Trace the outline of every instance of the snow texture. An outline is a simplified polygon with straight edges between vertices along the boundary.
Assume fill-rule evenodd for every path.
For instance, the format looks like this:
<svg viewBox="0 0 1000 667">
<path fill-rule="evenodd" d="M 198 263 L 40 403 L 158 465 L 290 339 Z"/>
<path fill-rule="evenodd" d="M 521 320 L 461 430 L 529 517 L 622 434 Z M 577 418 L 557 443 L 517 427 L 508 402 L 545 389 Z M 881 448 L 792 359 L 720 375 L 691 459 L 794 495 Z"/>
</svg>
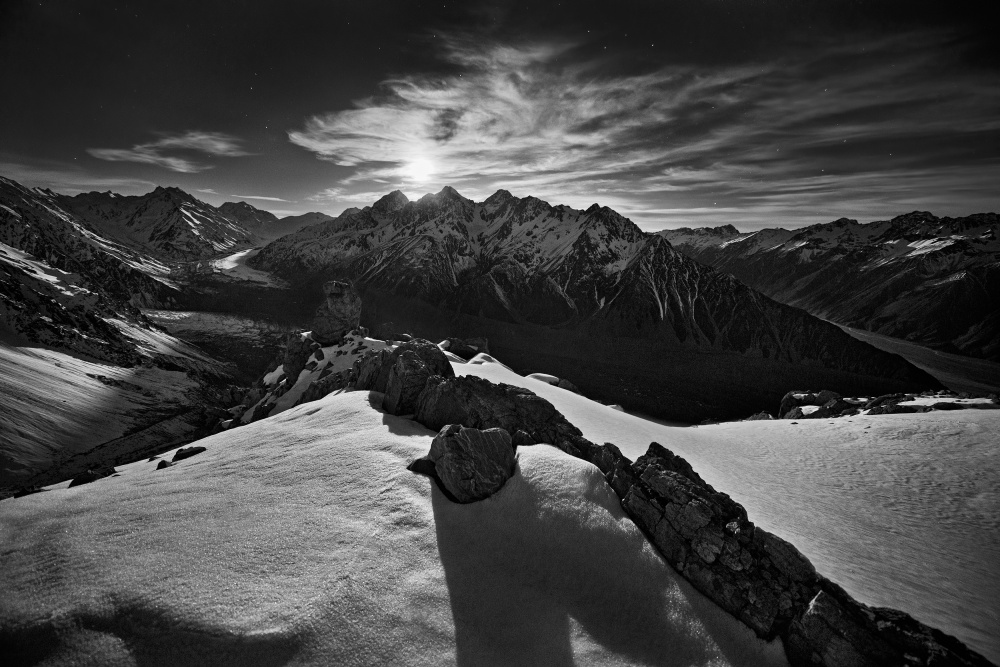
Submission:
<svg viewBox="0 0 1000 667">
<path fill-rule="evenodd" d="M 95 661 L 102 664 L 295 664 L 623 665 L 779 665 L 785 662 L 780 643 L 765 644 L 674 574 L 625 515 L 597 468 L 544 446 L 522 449 L 514 477 L 492 498 L 469 505 L 452 504 L 429 479 L 405 471 L 407 462 L 427 452 L 434 433 L 411 421 L 380 413 L 367 392 L 342 392 L 200 442 L 207 451 L 161 471 L 147 461 L 122 467 L 121 475 L 71 489 L 61 488 L 0 503 L 0 547 L 4 553 L 0 592 L 0 632 L 15 633 L 19 623 L 40 629 L 36 635 L 60 640 L 52 662 Z"/>
</svg>

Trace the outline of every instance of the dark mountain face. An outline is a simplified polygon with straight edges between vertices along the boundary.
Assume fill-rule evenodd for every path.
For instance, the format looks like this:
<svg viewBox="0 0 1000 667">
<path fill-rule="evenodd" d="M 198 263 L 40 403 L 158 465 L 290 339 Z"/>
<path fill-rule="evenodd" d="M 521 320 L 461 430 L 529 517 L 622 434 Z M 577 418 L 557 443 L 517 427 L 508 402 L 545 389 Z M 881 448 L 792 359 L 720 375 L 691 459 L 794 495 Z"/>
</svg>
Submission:
<svg viewBox="0 0 1000 667">
<path fill-rule="evenodd" d="M 274 216 L 245 204 L 232 204 L 228 210 L 232 213 L 237 206 L 239 215 L 229 215 L 177 188 L 157 187 L 153 192 L 140 196 L 122 196 L 111 193 L 92 192 L 73 196 L 56 196 L 56 201 L 67 211 L 85 221 L 98 232 L 120 244 L 152 256 L 161 261 L 188 261 L 218 256 L 252 246 L 256 240 L 253 229 L 244 225 L 248 222 L 255 226 L 263 224 Z"/>
<path fill-rule="evenodd" d="M 992 213 L 956 218 L 938 218 L 926 212 L 915 212 L 888 220 L 864 224 L 846 219 L 796 230 L 768 229 L 746 235 L 729 228 L 665 230 L 659 233 L 679 250 L 699 261 L 736 276 L 739 280 L 779 301 L 800 308 L 825 319 L 941 349 L 1000 361 L 1000 241 L 1000 216 Z"/>
<path fill-rule="evenodd" d="M 67 349 L 98 359 L 127 364 L 137 362 L 140 356 L 121 326 L 115 324 L 146 326 L 138 307 L 171 304 L 179 294 L 167 277 L 168 267 L 103 237 L 60 207 L 57 196 L 41 191 L 31 191 L 12 181 L 0 178 L 0 295 L 3 322 L 8 331 L 46 346 Z"/>
<path fill-rule="evenodd" d="M 613 210 L 595 205 L 582 211 L 500 191 L 480 204 L 448 188 L 412 203 L 396 191 L 370 206 L 302 230 L 266 246 L 250 263 L 301 285 L 335 277 L 354 279 L 365 293 L 364 324 L 377 327 L 388 321 L 424 336 L 488 336 L 491 348 L 524 370 L 546 370 L 567 377 L 593 396 L 619 400 L 661 416 L 692 420 L 745 414 L 772 407 L 790 387 L 807 385 L 843 391 L 880 392 L 938 386 L 934 380 L 901 359 L 855 341 L 834 326 L 779 303 L 675 251 L 663 238 L 645 233 Z"/>
</svg>

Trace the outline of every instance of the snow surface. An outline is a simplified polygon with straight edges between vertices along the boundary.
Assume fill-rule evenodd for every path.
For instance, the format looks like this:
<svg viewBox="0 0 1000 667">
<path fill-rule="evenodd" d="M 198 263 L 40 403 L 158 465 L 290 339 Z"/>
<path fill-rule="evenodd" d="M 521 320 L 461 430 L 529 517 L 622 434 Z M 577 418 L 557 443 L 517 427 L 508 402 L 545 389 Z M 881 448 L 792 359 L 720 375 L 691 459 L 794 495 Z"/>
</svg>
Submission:
<svg viewBox="0 0 1000 667">
<path fill-rule="evenodd" d="M 902 609 L 922 621 L 958 637 L 993 661 L 1000 663 L 1000 481 L 1000 410 L 974 410 L 803 420 L 795 424 L 787 420 L 736 422 L 697 427 L 675 427 L 623 413 L 537 380 L 521 377 L 496 364 L 454 366 L 457 373 L 525 387 L 550 401 L 594 443 L 614 442 L 633 461 L 654 441 L 683 456 L 706 481 L 744 505 L 752 522 L 794 543 L 819 570 L 864 603 Z"/>
<path fill-rule="evenodd" d="M 261 248 L 249 248 L 215 260 L 211 260 L 210 265 L 215 272 L 235 280 L 250 282 L 275 287 L 283 287 L 286 283 L 267 272 L 254 269 L 246 265 L 246 262 L 259 252 Z"/>
<path fill-rule="evenodd" d="M 0 547 L 4 554 L 0 584 L 0 632 L 24 623 L 58 626 L 63 642 L 53 661 L 110 663 L 300 664 L 779 665 L 785 662 L 780 643 L 765 644 L 676 576 L 631 522 L 595 467 L 543 445 L 520 450 L 516 475 L 492 498 L 466 506 L 449 503 L 429 479 L 405 471 L 409 461 L 427 452 L 434 433 L 411 421 L 383 414 L 372 407 L 382 396 L 344 391 L 200 442 L 208 451 L 157 472 L 153 461 L 122 466 L 121 475 L 71 489 L 61 488 L 0 503 Z"/>
<path fill-rule="evenodd" d="M 0 393 L 3 397 L 3 406 L 0 410 L 0 486 L 11 485 L 35 472 L 49 468 L 59 461 L 121 436 L 140 424 L 149 422 L 149 414 L 176 412 L 192 400 L 186 395 L 198 387 L 184 372 L 142 366 L 127 368 L 81 359 L 62 352 L 40 348 L 16 347 L 0 343 Z"/>
</svg>

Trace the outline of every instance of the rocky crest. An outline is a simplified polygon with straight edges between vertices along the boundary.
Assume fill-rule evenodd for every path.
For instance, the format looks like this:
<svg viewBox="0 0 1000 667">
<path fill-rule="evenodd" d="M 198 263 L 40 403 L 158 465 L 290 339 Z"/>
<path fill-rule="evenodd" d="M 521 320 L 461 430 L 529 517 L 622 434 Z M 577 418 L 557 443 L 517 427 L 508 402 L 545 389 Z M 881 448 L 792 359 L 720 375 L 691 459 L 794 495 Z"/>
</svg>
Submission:
<svg viewBox="0 0 1000 667">
<path fill-rule="evenodd" d="M 466 503 L 489 496 L 502 486 L 513 470 L 513 448 L 534 442 L 551 444 L 598 467 L 625 509 L 671 566 L 714 602 L 766 639 L 781 638 L 792 666 L 890 665 L 948 665 L 988 666 L 989 662 L 953 637 L 922 624 L 901 611 L 864 606 L 819 573 L 792 544 L 752 524 L 743 507 L 705 482 L 686 461 L 655 442 L 633 465 L 613 444 L 597 445 L 589 441 L 550 403 L 527 390 L 491 383 L 481 378 L 426 376 L 426 368 L 416 368 L 413 380 L 394 372 L 394 382 L 424 386 L 417 398 L 416 421 L 436 430 L 438 419 L 448 419 L 433 442 L 429 455 L 410 464 L 411 470 L 436 477 L 452 499 Z M 359 377 L 376 378 L 391 358 L 382 351 L 359 358 L 352 377 L 356 387 Z M 397 354 L 393 369 L 406 353 Z M 428 347 L 427 341 L 410 341 Z"/>
<path fill-rule="evenodd" d="M 312 332 L 314 340 L 327 345 L 337 343 L 348 332 L 359 326 L 362 303 L 361 298 L 350 284 L 331 280 L 323 285 L 324 300 L 314 318 L 312 324 Z"/>
<path fill-rule="evenodd" d="M 943 219 L 926 212 L 917 211 L 891 219 L 864 224 L 845 218 L 796 230 L 768 229 L 743 234 L 731 226 L 715 228 L 665 230 L 659 233 L 680 251 L 701 262 L 731 274 L 777 301 L 803 309 L 824 319 L 941 349 L 1000 361 L 1000 318 L 995 305 L 1000 299 L 1000 215 L 990 213 Z"/>
</svg>

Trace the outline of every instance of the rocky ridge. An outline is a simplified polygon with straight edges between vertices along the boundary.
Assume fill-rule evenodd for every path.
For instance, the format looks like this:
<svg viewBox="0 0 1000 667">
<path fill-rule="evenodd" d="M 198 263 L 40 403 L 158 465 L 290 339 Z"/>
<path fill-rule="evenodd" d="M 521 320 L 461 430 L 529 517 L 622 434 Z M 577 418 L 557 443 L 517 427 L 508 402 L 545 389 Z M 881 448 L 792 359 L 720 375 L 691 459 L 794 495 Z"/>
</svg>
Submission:
<svg viewBox="0 0 1000 667">
<path fill-rule="evenodd" d="M 743 507 L 705 482 L 687 462 L 655 442 L 634 464 L 612 444 L 598 445 L 587 440 L 549 402 L 524 389 L 492 383 L 481 378 L 428 375 L 429 364 L 420 359 L 406 366 L 413 379 L 398 372 L 399 362 L 409 351 L 424 350 L 434 366 L 445 357 L 435 345 L 416 340 L 401 344 L 394 352 L 371 352 L 358 359 L 351 376 L 354 388 L 393 393 L 395 384 L 424 384 L 416 399 L 415 421 L 440 431 L 430 455 L 411 464 L 411 470 L 432 476 L 450 498 L 466 503 L 490 495 L 484 489 L 498 490 L 506 478 L 504 461 L 486 451 L 469 455 L 467 448 L 484 442 L 473 432 L 462 438 L 463 429 L 473 429 L 479 434 L 493 430 L 487 450 L 510 438 L 512 448 L 545 442 L 598 467 L 628 513 L 666 560 L 700 591 L 765 639 L 782 638 L 791 665 L 985 665 L 991 663 L 956 639 L 921 623 L 901 611 L 864 606 L 819 573 L 792 544 L 752 524 Z M 461 449 L 461 462 L 453 466 L 442 460 L 445 447 Z M 452 476 L 457 470 L 459 479 L 475 480 L 479 492 L 457 496 L 469 490 Z M 378 384 L 387 366 L 392 369 L 385 385 Z M 467 470 L 472 461 L 484 464 L 484 470 Z M 383 397 L 383 410 L 394 413 Z M 441 465 L 445 478 L 436 469 Z"/>
<path fill-rule="evenodd" d="M 665 230 L 658 233 L 682 253 L 727 273 L 776 300 L 805 310 L 816 316 L 843 324 L 941 349 L 1000 361 L 1000 273 L 1000 216 L 994 213 L 939 218 L 927 212 L 916 211 L 887 220 L 863 224 L 846 218 L 793 230 L 767 229 L 743 234 L 734 227 Z"/>
</svg>

